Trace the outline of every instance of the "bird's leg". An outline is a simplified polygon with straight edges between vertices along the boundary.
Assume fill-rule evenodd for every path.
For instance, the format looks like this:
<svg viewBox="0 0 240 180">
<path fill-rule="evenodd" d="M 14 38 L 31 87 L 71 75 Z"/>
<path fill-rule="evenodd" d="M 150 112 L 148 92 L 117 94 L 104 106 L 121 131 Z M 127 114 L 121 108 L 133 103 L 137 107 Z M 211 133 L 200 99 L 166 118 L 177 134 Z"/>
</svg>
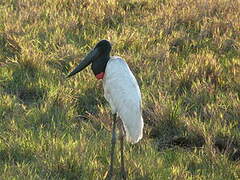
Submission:
<svg viewBox="0 0 240 180">
<path fill-rule="evenodd" d="M 122 180 L 126 180 L 126 176 L 127 176 L 125 171 L 124 162 L 124 143 L 123 145 L 124 139 L 124 130 L 123 125 L 121 122 L 120 129 L 120 144 L 121 158 L 121 178 Z"/>
<path fill-rule="evenodd" d="M 108 180 L 111 180 L 112 178 L 113 173 L 113 169 L 114 153 L 116 141 L 116 131 L 115 133 L 116 125 L 116 114 L 113 114 L 113 118 L 112 129 L 112 136 L 111 145 L 112 143 L 111 150 L 111 154 L 110 154 L 111 156 L 110 165 L 108 173 L 106 178 L 104 179 Z"/>
</svg>

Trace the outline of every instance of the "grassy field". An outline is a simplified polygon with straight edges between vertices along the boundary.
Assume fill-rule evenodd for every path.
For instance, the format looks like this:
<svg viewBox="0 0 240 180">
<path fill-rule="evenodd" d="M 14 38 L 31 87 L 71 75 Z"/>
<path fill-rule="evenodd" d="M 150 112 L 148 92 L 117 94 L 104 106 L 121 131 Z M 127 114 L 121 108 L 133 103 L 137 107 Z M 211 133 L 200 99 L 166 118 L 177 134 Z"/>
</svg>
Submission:
<svg viewBox="0 0 240 180">
<path fill-rule="evenodd" d="M 2 0 L 0 4 L 0 179 L 72 179 L 102 179 L 108 168 L 110 162 L 109 155 L 111 135 L 110 130 L 111 126 L 110 108 L 103 96 L 102 81 L 97 81 L 89 68 L 80 74 L 68 80 L 64 78 L 100 39 L 109 39 L 113 45 L 112 55 L 118 55 L 125 58 L 138 81 L 142 92 L 143 104 L 143 115 L 145 123 L 144 138 L 136 145 L 126 144 L 125 154 L 128 179 L 140 180 L 179 179 L 204 179 L 213 180 L 240 179 L 240 37 L 240 0 L 142 0 L 110 0 L 106 1 L 90 0 Z M 118 152 L 114 170 L 115 175 L 114 179 L 118 179 L 120 167 Z"/>
</svg>

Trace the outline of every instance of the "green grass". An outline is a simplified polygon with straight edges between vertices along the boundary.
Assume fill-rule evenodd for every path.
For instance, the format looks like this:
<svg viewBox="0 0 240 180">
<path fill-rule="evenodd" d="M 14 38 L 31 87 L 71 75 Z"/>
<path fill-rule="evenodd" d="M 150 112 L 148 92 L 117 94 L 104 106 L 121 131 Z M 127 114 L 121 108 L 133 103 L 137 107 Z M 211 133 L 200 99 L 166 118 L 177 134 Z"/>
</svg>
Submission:
<svg viewBox="0 0 240 180">
<path fill-rule="evenodd" d="M 137 78 L 142 92 L 143 104 L 143 114 L 145 123 L 144 138 L 137 145 L 125 144 L 126 167 L 129 179 L 140 180 L 154 179 L 240 179 L 240 165 L 238 161 L 240 150 L 240 2 L 233 0 L 211 0 L 207 1 L 159 0 L 155 1 L 119 0 L 100 1 L 92 0 L 10 0 L 0 2 L 0 179 L 102 179 L 108 168 L 110 162 L 109 155 L 111 135 L 109 130 L 111 122 L 110 109 L 103 96 L 102 82 L 96 80 L 90 69 L 68 80 L 64 78 L 88 51 L 101 39 L 109 39 L 113 45 L 113 54 L 124 57 Z M 118 152 L 114 172 L 117 178 L 120 165 Z"/>
</svg>

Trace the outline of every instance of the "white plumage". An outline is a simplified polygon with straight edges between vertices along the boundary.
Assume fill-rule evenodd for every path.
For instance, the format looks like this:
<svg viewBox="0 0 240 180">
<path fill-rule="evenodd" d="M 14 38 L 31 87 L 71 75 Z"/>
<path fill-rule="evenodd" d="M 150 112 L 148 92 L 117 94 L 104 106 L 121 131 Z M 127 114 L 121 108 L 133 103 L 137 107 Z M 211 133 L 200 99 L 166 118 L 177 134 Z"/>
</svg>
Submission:
<svg viewBox="0 0 240 180">
<path fill-rule="evenodd" d="M 137 82 L 134 76 L 128 66 L 126 62 L 121 57 L 113 56 L 108 62 L 105 70 L 105 74 L 103 79 L 104 95 L 106 99 L 109 103 L 113 114 L 117 113 L 117 114 L 121 119 L 123 123 L 127 141 L 132 143 L 136 143 L 142 138 L 143 130 L 143 126 L 144 126 L 143 122 L 141 106 L 141 95 L 139 87 Z"/>
</svg>

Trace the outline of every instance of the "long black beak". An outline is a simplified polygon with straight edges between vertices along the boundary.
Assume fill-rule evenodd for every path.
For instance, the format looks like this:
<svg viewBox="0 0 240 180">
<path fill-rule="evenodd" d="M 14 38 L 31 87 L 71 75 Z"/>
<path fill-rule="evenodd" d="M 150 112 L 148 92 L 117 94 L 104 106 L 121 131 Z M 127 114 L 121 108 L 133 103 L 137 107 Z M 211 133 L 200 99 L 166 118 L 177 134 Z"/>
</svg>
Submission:
<svg viewBox="0 0 240 180">
<path fill-rule="evenodd" d="M 95 58 L 99 56 L 99 51 L 96 47 L 95 49 L 88 53 L 87 55 L 79 64 L 67 77 L 68 78 L 74 75 L 82 70 L 88 66 Z"/>
</svg>

